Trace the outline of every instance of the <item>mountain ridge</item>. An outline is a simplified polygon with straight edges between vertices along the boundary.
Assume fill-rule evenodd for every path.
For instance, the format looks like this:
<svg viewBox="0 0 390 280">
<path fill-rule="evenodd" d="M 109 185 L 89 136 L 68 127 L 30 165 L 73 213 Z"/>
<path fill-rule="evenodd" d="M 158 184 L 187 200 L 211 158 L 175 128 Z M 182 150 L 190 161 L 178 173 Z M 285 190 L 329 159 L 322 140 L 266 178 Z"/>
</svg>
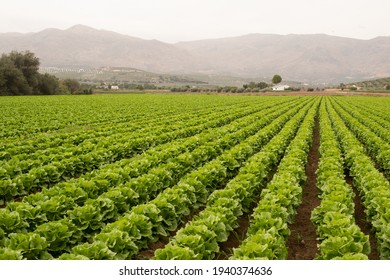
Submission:
<svg viewBox="0 0 390 280">
<path fill-rule="evenodd" d="M 76 25 L 64 30 L 52 28 L 33 33 L 0 33 L 0 53 L 6 53 L 15 50 L 29 50 L 35 53 L 40 59 L 43 66 L 78 66 L 101 67 L 105 66 L 124 67 L 131 67 L 158 73 L 181 74 L 192 74 L 196 73 L 230 75 L 245 77 L 268 77 L 277 73 L 290 80 L 299 80 L 305 82 L 334 82 L 378 78 L 390 76 L 390 36 L 382 36 L 367 40 L 333 36 L 325 34 L 290 34 L 286 35 L 253 33 L 240 36 L 179 42 L 172 44 L 153 39 L 147 40 L 103 29 L 99 30 L 85 25 Z"/>
</svg>

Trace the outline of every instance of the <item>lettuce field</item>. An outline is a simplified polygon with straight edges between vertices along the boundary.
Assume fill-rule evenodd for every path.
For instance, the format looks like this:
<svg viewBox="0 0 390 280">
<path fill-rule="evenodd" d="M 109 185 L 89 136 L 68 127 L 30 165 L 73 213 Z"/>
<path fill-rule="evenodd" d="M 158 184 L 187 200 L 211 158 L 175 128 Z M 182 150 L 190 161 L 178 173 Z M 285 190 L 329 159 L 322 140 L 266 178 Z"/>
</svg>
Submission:
<svg viewBox="0 0 390 280">
<path fill-rule="evenodd" d="M 62 260 L 187 259 L 226 260 L 269 259 L 390 259 L 390 99 L 385 97 L 329 96 L 245 96 L 128 94 L 123 95 L 0 97 L 0 259 L 17 260 L 58 259 Z"/>
</svg>

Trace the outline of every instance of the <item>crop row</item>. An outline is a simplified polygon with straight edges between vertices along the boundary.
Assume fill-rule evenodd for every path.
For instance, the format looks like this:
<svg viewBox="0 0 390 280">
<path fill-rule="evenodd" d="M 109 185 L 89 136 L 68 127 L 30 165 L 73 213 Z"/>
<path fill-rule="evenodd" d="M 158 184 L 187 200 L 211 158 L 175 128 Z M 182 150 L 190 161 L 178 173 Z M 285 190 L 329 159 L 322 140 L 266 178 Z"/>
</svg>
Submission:
<svg viewBox="0 0 390 280">
<path fill-rule="evenodd" d="M 284 259 L 288 257 L 287 239 L 301 201 L 306 178 L 305 169 L 312 140 L 314 124 L 318 116 L 320 131 L 319 164 L 316 183 L 319 190 L 320 205 L 311 212 L 311 222 L 315 225 L 318 237 L 318 253 L 315 259 L 367 259 L 370 252 L 369 238 L 355 223 L 354 186 L 362 201 L 368 221 L 374 233 L 381 259 L 390 259 L 390 169 L 389 123 L 386 117 L 386 103 L 376 99 L 350 98 L 350 102 L 344 97 L 229 97 L 205 96 L 201 98 L 169 95 L 152 97 L 114 97 L 117 103 L 95 104 L 90 108 L 104 108 L 88 121 L 92 114 L 89 107 L 79 121 L 73 111 L 62 122 L 59 117 L 65 114 L 63 105 L 58 116 L 52 116 L 53 123 L 39 129 L 39 123 L 54 111 L 50 109 L 37 117 L 37 124 L 31 126 L 32 135 L 14 133 L 19 121 L 15 114 L 6 121 L 6 134 L 15 135 L 0 140 L 0 201 L 6 204 L 0 207 L 0 259 L 139 259 L 154 252 L 154 259 L 215 259 L 224 256 L 233 259 Z M 234 237 L 239 231 L 244 238 L 230 253 L 228 240 Z M 110 116 L 103 115 L 116 106 L 119 112 L 112 112 L 113 123 L 110 128 Z M 250 216 L 248 228 L 242 227 L 241 216 Z M 120 100 L 135 100 L 139 98 L 140 104 L 121 104 Z M 345 181 L 346 171 L 353 178 L 353 187 Z M 103 96 L 91 98 L 92 102 L 109 100 Z M 30 120 L 19 120 L 23 127 L 29 125 Z M 179 101 L 170 107 L 168 101 Z M 188 102 L 197 99 L 197 106 Z M 20 112 L 24 117 L 32 112 Z M 365 102 L 368 110 L 362 112 Z M 92 129 L 84 130 L 90 124 Z M 152 251 L 158 245 L 160 249 Z"/>
<path fill-rule="evenodd" d="M 167 121 L 159 121 L 150 126 L 147 123 L 142 125 L 142 129 L 138 130 L 131 126 L 121 130 L 116 127 L 111 127 L 111 135 L 94 138 L 92 134 L 88 140 L 73 146 L 57 147 L 28 154 L 23 151 L 24 154 L 14 157 L 10 160 L 0 162 L 3 171 L 0 175 L 0 179 L 10 179 L 27 172 L 32 169 L 43 166 L 56 161 L 60 161 L 65 159 L 90 153 L 101 148 L 109 150 L 113 143 L 118 143 L 126 141 L 130 138 L 144 138 L 184 128 L 184 124 L 195 125 L 188 119 L 194 119 L 194 115 L 189 114 L 187 116 L 183 114 L 182 118 L 174 118 Z M 195 119 L 197 119 L 196 124 L 204 122 L 209 122 L 212 127 L 219 124 L 216 120 L 228 121 L 246 114 L 259 110 L 258 108 L 247 111 L 239 108 L 223 113 L 218 112 L 214 113 L 210 112 L 202 117 L 198 116 Z"/>
<path fill-rule="evenodd" d="M 246 237 L 242 242 L 239 247 L 234 249 L 232 259 L 287 259 L 287 249 L 286 242 L 290 232 L 287 224 L 292 222 L 296 212 L 296 208 L 300 205 L 302 197 L 302 187 L 306 179 L 305 170 L 308 152 L 312 141 L 313 130 L 318 106 L 320 102 L 317 100 L 308 113 L 298 131 L 296 136 L 291 142 L 287 149 L 286 154 L 281 161 L 276 172 L 271 181 L 262 191 L 260 196 L 260 200 L 256 208 L 254 209 Z"/>
<path fill-rule="evenodd" d="M 0 120 L 4 127 L 0 132 L 0 138 L 4 143 L 20 142 L 40 134 L 44 136 L 59 131 L 70 131 L 124 122 L 128 123 L 138 119 L 142 119 L 152 116 L 176 115 L 191 111 L 197 111 L 241 105 L 250 104 L 249 100 L 240 98 L 228 100 L 221 98 L 209 97 L 205 96 L 201 97 L 191 96 L 184 98 L 173 96 L 165 96 L 157 98 L 153 95 L 144 95 L 114 96 L 110 95 L 108 96 L 96 96 L 92 97 L 84 96 L 74 97 L 60 96 L 50 99 L 44 97 L 24 98 L 2 98 L 2 102 L 0 108 L 3 113 L 0 117 Z"/>
<path fill-rule="evenodd" d="M 367 108 L 363 108 L 359 106 L 353 102 L 346 103 L 345 100 L 339 99 L 335 99 L 337 103 L 341 106 L 351 114 L 353 115 L 357 113 L 360 117 L 365 123 L 364 124 L 371 130 L 384 140 L 390 143 L 390 138 L 389 134 L 390 126 L 390 122 L 383 118 L 383 116 L 377 115 L 374 113 L 379 113 L 378 107 L 376 111 L 367 110 Z"/>
<path fill-rule="evenodd" d="M 254 198 L 261 190 L 272 168 L 276 166 L 283 155 L 286 148 L 294 136 L 307 112 L 308 106 L 306 110 L 302 110 L 299 114 L 295 115 L 283 128 L 278 135 L 273 138 L 262 148 L 260 152 L 252 156 L 240 170 L 238 175 L 228 183 L 224 189 L 214 191 L 209 198 L 206 208 L 182 229 L 178 231 L 173 240 L 163 249 L 157 250 L 155 254 L 156 259 L 213 259 L 219 251 L 219 247 L 218 243 L 227 241 L 228 236 L 233 229 L 238 226 L 238 219 L 243 213 L 248 211 L 251 203 L 255 202 Z"/>
<path fill-rule="evenodd" d="M 53 153 L 69 152 L 68 149 L 79 145 L 84 142 L 95 145 L 107 137 L 131 132 L 133 133 L 138 130 L 152 130 L 160 126 L 165 126 L 178 123 L 181 123 L 194 118 L 204 118 L 211 114 L 216 116 L 221 115 L 225 112 L 233 113 L 238 110 L 246 111 L 247 104 L 238 106 L 214 109 L 203 109 L 197 112 L 189 112 L 183 115 L 183 112 L 173 115 L 161 115 L 157 114 L 152 118 L 145 116 L 142 118 L 130 121 L 125 121 L 118 123 L 113 122 L 105 125 L 101 124 L 100 126 L 85 130 L 57 132 L 52 134 L 48 134 L 36 135 L 31 139 L 23 141 L 14 141 L 0 146 L 0 159 L 5 160 L 21 160 L 31 158 L 36 158 L 42 155 L 52 155 Z"/>
<path fill-rule="evenodd" d="M 332 126 L 340 143 L 343 154 L 345 158 L 345 163 L 353 179 L 354 183 L 360 194 L 364 206 L 368 221 L 372 224 L 377 241 L 379 254 L 382 259 L 390 259 L 390 243 L 389 239 L 390 233 L 389 212 L 390 206 L 390 185 L 388 180 L 384 177 L 383 173 L 379 172 L 376 168 L 370 157 L 365 154 L 365 149 L 355 136 L 346 126 L 340 117 L 332 106 L 328 106 L 328 113 L 332 122 Z"/>
<path fill-rule="evenodd" d="M 72 177 L 76 176 L 100 167 L 103 164 L 116 161 L 124 158 L 133 156 L 142 152 L 153 146 L 171 141 L 178 138 L 188 137 L 196 134 L 207 128 L 216 127 L 239 116 L 245 115 L 249 113 L 239 111 L 238 113 L 214 120 L 209 115 L 207 123 L 202 119 L 196 119 L 177 126 L 164 126 L 158 130 L 148 132 L 145 134 L 142 133 L 130 135 L 123 135 L 120 139 L 115 137 L 106 141 L 108 147 L 95 148 L 95 150 L 86 153 L 82 155 L 71 155 L 71 157 L 51 162 L 46 165 L 33 168 L 27 173 L 18 175 L 11 179 L 4 179 L 0 181 L 0 194 L 8 200 L 13 197 L 27 194 L 37 188 L 47 187 L 59 182 L 67 180 Z"/>
<path fill-rule="evenodd" d="M 237 164 L 237 160 L 244 161 L 246 157 L 242 158 L 246 153 L 250 153 L 253 151 L 247 146 L 250 144 L 246 144 L 246 141 L 244 141 L 235 148 L 230 154 L 236 155 L 237 153 L 238 160 L 231 156 L 229 158 L 228 153 L 219 157 L 218 163 L 223 165 L 218 168 L 220 169 L 222 168 L 227 169 L 227 166 L 230 164 Z M 213 174 L 212 170 L 215 169 L 215 164 L 212 163 L 216 160 L 210 162 L 204 166 L 199 170 L 191 173 L 182 178 L 181 182 L 176 188 L 174 187 L 163 192 L 164 194 L 170 190 L 176 189 L 176 191 L 182 190 L 183 185 L 182 183 L 186 181 L 185 177 L 190 182 L 199 178 L 203 175 L 203 177 L 209 177 Z M 273 122 L 273 125 L 270 125 L 268 129 L 264 128 L 261 135 L 263 135 L 259 141 L 258 137 L 252 136 L 250 141 L 251 145 L 255 147 L 259 144 L 260 140 L 264 141 L 269 138 L 269 133 L 274 131 L 280 127 L 281 123 L 281 117 Z M 82 240 L 81 236 L 77 236 L 77 232 L 81 229 L 76 229 L 72 233 L 73 228 L 71 226 L 67 228 L 66 225 L 66 219 L 63 223 L 57 224 L 58 233 L 65 225 L 65 230 L 66 234 L 65 236 L 58 236 L 57 242 L 61 243 L 59 240 L 62 240 L 62 244 L 67 235 L 73 235 L 72 238 L 77 238 L 75 239 Z M 27 236 L 31 236 L 38 237 L 37 233 L 31 233 L 26 234 L 11 234 L 8 243 L 12 243 L 12 240 L 16 240 L 18 238 L 22 237 L 27 238 Z M 130 214 L 128 213 L 121 217 L 117 222 L 114 223 L 114 225 L 122 224 L 125 219 Z M 284 121 L 287 121 L 291 114 L 283 115 Z M 52 244 L 52 250 L 55 251 L 56 249 L 54 245 L 57 243 L 53 241 L 49 244 Z M 91 217 L 91 224 L 93 227 L 93 223 L 96 218 L 96 214 L 94 217 Z M 56 231 L 46 231 L 50 234 L 55 235 L 54 232 Z M 153 203 L 147 203 L 149 208 L 153 206 Z M 153 200 L 155 204 L 159 199 L 158 197 Z M 91 228 L 84 230 L 84 234 L 88 232 Z M 39 237 L 45 240 L 50 239 L 48 238 Z M 219 176 L 218 178 L 214 178 L 214 179 L 222 180 Z M 136 209 L 140 209 L 141 205 L 136 207 Z M 134 209 L 129 213 L 134 213 L 135 209 Z M 105 228 L 110 228 L 107 226 L 103 228 L 103 232 Z M 68 245 L 73 245 L 70 241 Z M 234 165 L 231 167 L 234 171 Z M 226 167 L 223 164 L 227 165 Z M 14 249 L 16 245 L 13 247 Z M 223 175 L 222 178 L 223 181 Z"/>
<path fill-rule="evenodd" d="M 171 185 L 187 172 L 220 153 L 225 149 L 252 134 L 270 122 L 276 117 L 287 110 L 284 106 L 265 110 L 260 113 L 242 118 L 220 128 L 207 130 L 184 141 L 174 141 L 163 145 L 157 149 L 152 149 L 144 155 L 126 161 L 125 165 L 111 164 L 88 176 L 63 183 L 50 189 L 43 190 L 42 192 L 25 197 L 22 202 L 9 203 L 2 214 L 4 221 L 0 226 L 10 232 L 21 231 L 25 229 L 31 230 L 44 221 L 52 221 L 64 217 L 69 210 L 89 199 L 87 205 L 77 209 L 77 217 L 86 211 L 94 213 L 98 204 L 94 200 L 100 201 L 109 198 L 117 200 L 117 207 L 123 211 L 127 210 L 131 206 L 143 202 L 154 195 L 160 189 Z M 9 224 L 7 217 L 11 217 L 15 220 L 17 214 L 19 223 Z M 116 197 L 121 195 L 122 199 Z"/>
<path fill-rule="evenodd" d="M 365 112 L 369 113 L 369 116 L 372 117 L 378 118 L 380 119 L 388 125 L 390 122 L 390 117 L 388 113 L 390 109 L 390 106 L 386 103 L 388 102 L 383 102 L 383 98 L 382 100 L 378 100 L 365 98 L 354 98 L 353 100 L 349 99 L 347 103 L 353 105 L 361 112 Z"/>
<path fill-rule="evenodd" d="M 319 151 L 320 157 L 319 166 L 317 172 L 317 186 L 320 191 L 321 204 L 312 211 L 311 220 L 316 227 L 320 242 L 318 259 L 368 259 L 367 255 L 370 253 L 369 237 L 362 232 L 355 222 L 354 211 L 355 205 L 353 201 L 354 193 L 351 187 L 345 180 L 343 160 L 342 154 L 336 137 L 334 133 L 325 107 L 325 103 L 322 103 L 319 111 L 320 125 L 320 146 Z"/>
<path fill-rule="evenodd" d="M 363 142 L 370 156 L 377 162 L 379 166 L 387 177 L 390 178 L 390 144 L 379 137 L 362 123 L 369 122 L 365 118 L 360 116 L 358 113 L 354 113 L 354 117 L 350 114 L 333 102 L 333 106 L 345 124 L 354 134 L 361 142 Z"/>
<path fill-rule="evenodd" d="M 227 179 L 234 177 L 240 167 L 249 157 L 255 153 L 276 134 L 291 117 L 291 112 L 276 119 L 268 126 L 231 149 L 226 151 L 220 156 L 191 173 L 183 177 L 178 184 L 162 192 L 153 200 L 145 204 L 139 205 L 133 208 L 116 222 L 106 225 L 100 234 L 98 234 L 92 239 L 95 241 L 90 244 L 86 243 L 75 247 L 71 250 L 71 255 L 64 254 L 61 258 L 69 258 L 77 257 L 81 255 L 93 259 L 97 259 L 102 256 L 95 255 L 102 250 L 96 248 L 106 247 L 105 252 L 109 252 L 107 258 L 122 258 L 125 251 L 128 258 L 136 254 L 141 248 L 158 239 L 160 235 L 164 236 L 168 235 L 168 232 L 176 230 L 179 223 L 186 216 L 206 202 L 210 193 L 222 184 Z M 127 241 L 131 240 L 135 245 L 129 250 L 118 247 L 113 247 L 111 238 L 122 238 L 114 244 L 120 244 L 124 241 L 123 238 Z M 295 114 L 300 108 L 293 108 Z M 130 237 L 125 234 L 131 232 Z M 145 231 L 147 224 L 149 229 Z"/>
</svg>

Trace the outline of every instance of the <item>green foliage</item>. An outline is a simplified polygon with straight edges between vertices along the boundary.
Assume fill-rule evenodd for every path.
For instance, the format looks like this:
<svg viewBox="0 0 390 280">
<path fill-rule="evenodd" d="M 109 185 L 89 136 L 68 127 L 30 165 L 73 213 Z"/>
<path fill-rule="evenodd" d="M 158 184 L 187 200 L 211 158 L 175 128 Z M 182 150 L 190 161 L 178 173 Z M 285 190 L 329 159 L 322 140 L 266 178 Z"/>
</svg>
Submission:
<svg viewBox="0 0 390 280">
<path fill-rule="evenodd" d="M 20 250 L 15 250 L 7 248 L 0 248 L 0 260 L 23 260 L 24 258 Z"/>
<path fill-rule="evenodd" d="M 259 91 L 259 90 L 264 89 L 270 86 L 267 83 L 263 82 L 256 83 L 254 82 L 250 82 L 249 84 L 245 84 L 243 85 L 243 89 L 247 89 Z"/>
<path fill-rule="evenodd" d="M 290 233 L 288 224 L 292 222 L 302 198 L 302 187 L 306 179 L 305 168 L 318 104 L 322 103 L 320 110 L 321 145 L 319 151 L 321 159 L 317 173 L 317 183 L 321 205 L 312 212 L 312 221 L 317 229 L 319 248 L 317 259 L 366 259 L 370 250 L 368 238 L 355 224 L 353 199 L 355 195 L 344 179 L 344 170 L 348 169 L 361 196 L 367 216 L 373 227 L 382 259 L 390 259 L 390 187 L 386 176 L 389 165 L 389 152 L 386 145 L 390 118 L 387 113 L 386 104 L 381 98 L 369 99 L 330 97 L 266 97 L 171 95 L 144 95 L 12 98 L 2 97 L 4 129 L 0 131 L 2 143 L 0 147 L 0 196 L 4 205 L 0 210 L 0 259 L 133 259 L 144 258 L 143 250 L 156 241 L 169 240 L 169 244 L 155 252 L 154 259 L 217 259 L 223 245 L 239 225 L 239 218 L 254 209 L 246 236 L 235 250 L 232 259 L 285 259 L 287 255 L 286 241 Z M 190 104 L 194 97 L 198 103 Z M 364 107 L 367 111 L 355 110 Z"/>
<path fill-rule="evenodd" d="M 282 82 L 282 78 L 279 74 L 275 74 L 272 79 L 272 83 L 274 84 L 278 84 Z"/>
<path fill-rule="evenodd" d="M 73 242 L 71 237 L 76 235 L 76 233 L 80 233 L 80 229 L 78 228 L 68 220 L 64 219 L 63 220 L 50 222 L 41 225 L 34 231 L 44 238 L 48 244 L 48 251 L 53 252 L 62 251 L 66 249 L 69 249 Z"/>
<path fill-rule="evenodd" d="M 42 75 L 38 72 L 39 68 L 39 59 L 34 54 L 29 51 L 22 52 L 12 51 L 11 53 L 2 55 L 0 59 L 0 95 L 23 95 L 54 94 L 58 93 L 59 84 L 58 79 L 51 75 L 47 74 Z"/>
<path fill-rule="evenodd" d="M 246 210 L 256 192 L 261 186 L 273 166 L 278 162 L 297 128 L 297 124 L 304 118 L 305 110 L 300 108 L 301 110 L 291 121 L 286 124 L 282 131 L 263 147 L 262 151 L 250 158 L 245 165 L 240 168 L 238 176 L 231 180 L 223 190 L 215 190 L 209 197 L 206 208 L 196 217 L 177 233 L 175 237 L 166 248 L 156 252 L 156 257 L 160 259 L 171 256 L 171 252 L 176 247 L 189 248 L 185 252 L 194 252 L 193 257 L 203 259 L 213 259 L 219 251 L 218 242 L 225 242 L 228 238 L 229 234 L 237 225 L 237 218 L 243 214 L 242 209 Z M 227 154 L 225 164 L 237 166 L 241 166 L 240 161 L 245 159 L 248 155 L 255 153 L 252 147 L 242 145 L 241 149 L 232 149 L 232 155 Z M 235 168 L 230 167 L 229 169 L 235 170 Z M 287 229 L 286 224 L 283 228 Z"/>
<path fill-rule="evenodd" d="M 24 258 L 31 259 L 51 259 L 52 257 L 47 251 L 47 244 L 46 240 L 35 233 L 10 233 L 9 238 L 5 241 L 5 245 L 8 249 L 19 251 L 23 254 Z"/>
<path fill-rule="evenodd" d="M 81 87 L 81 86 L 78 80 L 74 79 L 65 79 L 62 83 L 69 91 L 71 94 L 75 94 Z"/>
<path fill-rule="evenodd" d="M 254 210 L 252 216 L 252 221 L 247 232 L 247 236 L 238 248 L 234 248 L 234 253 L 231 259 L 287 259 L 287 254 L 286 241 L 289 234 L 288 223 L 292 222 L 294 216 L 297 208 L 300 203 L 302 190 L 300 184 L 303 184 L 305 180 L 305 174 L 304 169 L 308 152 L 311 142 L 315 116 L 319 102 L 310 105 L 310 110 L 302 110 L 304 114 L 299 118 L 295 115 L 296 121 L 302 121 L 297 132 L 293 128 L 289 131 L 290 137 L 296 136 L 292 141 L 286 136 L 282 138 L 280 132 L 281 139 L 277 139 L 278 147 L 282 147 L 287 150 L 285 155 L 279 164 L 277 172 L 271 181 L 261 193 L 260 202 Z M 264 157 L 279 149 L 270 147 L 271 151 L 264 151 Z M 295 128 L 297 126 L 292 120 L 288 124 Z M 278 156 L 275 154 L 273 160 L 277 163 Z M 264 163 L 258 165 L 263 167 Z"/>
<path fill-rule="evenodd" d="M 38 92 L 41 94 L 48 95 L 56 93 L 60 92 L 59 91 L 59 83 L 58 79 L 55 76 L 47 74 L 39 75 L 38 78 L 38 86 L 37 84 Z"/>
<path fill-rule="evenodd" d="M 33 90 L 28 83 L 21 70 L 17 68 L 11 58 L 3 54 L 0 60 L 0 95 L 27 95 L 32 94 Z"/>
<path fill-rule="evenodd" d="M 320 109 L 320 125 L 321 129 L 320 134 L 321 138 L 319 151 L 320 155 L 319 167 L 317 171 L 317 185 L 320 191 L 321 204 L 312 211 L 311 220 L 316 227 L 320 242 L 319 247 L 319 253 L 316 259 L 347 259 L 362 255 L 367 259 L 367 255 L 371 252 L 367 234 L 366 236 L 355 223 L 354 216 L 354 204 L 353 200 L 355 195 L 350 187 L 346 182 L 344 178 L 344 170 L 342 153 L 340 149 L 336 136 L 333 130 L 325 106 L 324 102 Z"/>
<path fill-rule="evenodd" d="M 382 259 L 388 259 L 390 255 L 390 244 L 388 236 L 389 232 L 388 220 L 388 205 L 390 205 L 390 184 L 383 174 L 376 169 L 371 158 L 366 155 L 363 144 L 357 140 L 356 136 L 362 139 L 367 148 L 368 153 L 379 153 L 388 150 L 388 144 L 382 146 L 377 143 L 384 143 L 373 134 L 354 118 L 351 117 L 333 102 L 328 102 L 328 112 L 345 158 L 345 164 L 354 180 L 354 185 L 362 196 L 363 203 L 366 208 L 367 219 L 371 222 L 376 233 L 379 254 Z M 356 244 L 357 248 L 365 248 L 364 244 Z M 377 158 L 378 163 L 382 164 L 379 158 Z"/>
<path fill-rule="evenodd" d="M 101 241 L 90 244 L 87 243 L 79 246 L 77 246 L 72 249 L 72 254 L 73 254 L 81 257 L 76 257 L 79 259 L 83 259 L 85 256 L 87 259 L 94 260 L 110 260 L 114 259 L 115 255 L 115 253 L 110 250 L 104 242 L 99 242 Z M 65 255 L 64 257 L 60 257 L 60 259 L 66 259 Z"/>
<path fill-rule="evenodd" d="M 169 244 L 163 249 L 157 249 L 155 252 L 155 259 L 158 260 L 201 260 L 200 255 L 196 255 L 190 248 L 186 247 L 181 247 Z"/>
<path fill-rule="evenodd" d="M 132 237 L 126 232 L 118 230 L 114 230 L 108 233 L 104 233 L 100 234 L 96 237 L 96 241 L 99 242 L 99 241 L 104 243 L 108 248 L 114 252 L 117 252 L 116 257 L 117 258 L 122 259 L 126 259 L 130 257 L 133 251 L 134 253 L 137 249 L 137 247 L 132 239 Z"/>
<path fill-rule="evenodd" d="M 354 87 L 358 87 L 360 91 L 361 90 L 380 91 L 386 91 L 390 90 L 390 79 L 388 76 L 387 78 L 383 78 L 371 80 L 364 81 L 358 82 L 353 83 L 355 84 L 349 84 L 346 86 L 350 87 L 352 86 Z"/>
</svg>

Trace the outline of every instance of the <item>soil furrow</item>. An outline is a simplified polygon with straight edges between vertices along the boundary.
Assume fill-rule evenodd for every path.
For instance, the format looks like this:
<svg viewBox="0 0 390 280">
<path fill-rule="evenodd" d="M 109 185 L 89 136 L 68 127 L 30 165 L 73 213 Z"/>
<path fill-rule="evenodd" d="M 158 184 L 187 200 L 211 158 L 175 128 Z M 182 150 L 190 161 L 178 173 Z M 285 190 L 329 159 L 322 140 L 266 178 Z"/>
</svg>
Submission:
<svg viewBox="0 0 390 280">
<path fill-rule="evenodd" d="M 353 179 L 347 173 L 346 178 L 347 183 L 351 186 L 355 194 L 354 202 L 355 206 L 355 210 L 354 214 L 355 218 L 355 222 L 359 227 L 364 234 L 369 235 L 369 237 L 371 252 L 368 256 L 370 260 L 380 260 L 377 248 L 377 244 L 376 239 L 373 233 L 371 224 L 367 221 L 365 212 L 364 211 L 364 207 L 361 200 L 359 193 L 353 183 Z"/>
<path fill-rule="evenodd" d="M 320 204 L 320 201 L 318 197 L 318 190 L 316 186 L 316 170 L 318 169 L 319 157 L 320 134 L 319 133 L 319 121 L 317 116 L 315 121 L 315 125 L 313 133 L 313 140 L 311 148 L 308 155 L 308 159 L 306 167 L 306 173 L 307 179 L 303 189 L 301 205 L 298 207 L 294 222 L 289 226 L 291 233 L 287 241 L 288 251 L 288 260 L 307 260 L 314 259 L 318 251 L 317 244 L 317 238 L 316 229 L 310 219 L 312 210 Z"/>
</svg>

